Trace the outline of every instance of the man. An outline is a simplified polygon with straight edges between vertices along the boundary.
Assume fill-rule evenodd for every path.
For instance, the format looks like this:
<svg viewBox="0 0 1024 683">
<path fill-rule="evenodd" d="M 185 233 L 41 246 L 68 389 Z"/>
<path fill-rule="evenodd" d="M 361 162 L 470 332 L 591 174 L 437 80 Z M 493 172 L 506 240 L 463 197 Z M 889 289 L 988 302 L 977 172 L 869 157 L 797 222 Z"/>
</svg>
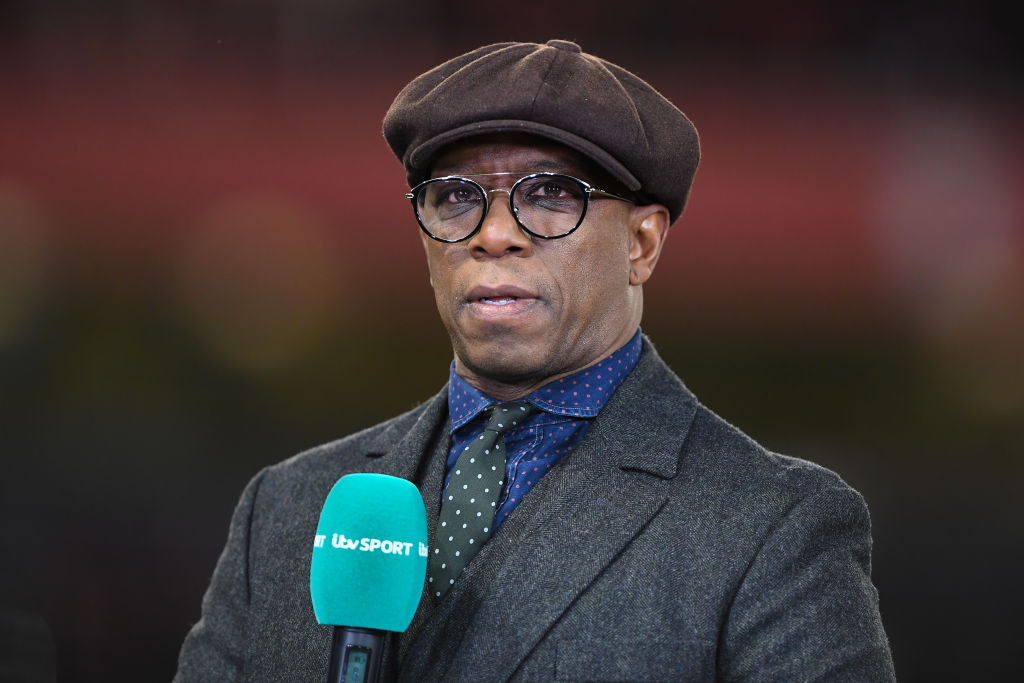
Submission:
<svg viewBox="0 0 1024 683">
<path fill-rule="evenodd" d="M 348 472 L 380 472 L 416 482 L 426 502 L 431 553 L 424 597 L 407 633 L 389 636 L 383 663 L 385 678 L 411 681 L 684 680 L 893 680 L 893 668 L 870 577 L 870 527 L 863 499 L 834 474 L 809 463 L 769 453 L 697 402 L 640 333 L 643 285 L 654 271 L 671 223 L 682 213 L 699 157 L 697 132 L 683 114 L 642 80 L 562 40 L 544 45 L 509 43 L 480 48 L 421 75 L 400 93 L 383 121 L 387 141 L 405 166 L 439 312 L 455 349 L 450 381 L 438 395 L 407 414 L 262 471 L 245 490 L 197 623 L 181 649 L 179 680 L 317 681 L 326 671 L 331 629 L 314 622 L 307 575 L 320 506 L 334 482 Z M 496 458 L 497 481 L 463 499 L 467 473 Z M 469 504 L 489 511 L 473 529 L 450 533 Z"/>
</svg>

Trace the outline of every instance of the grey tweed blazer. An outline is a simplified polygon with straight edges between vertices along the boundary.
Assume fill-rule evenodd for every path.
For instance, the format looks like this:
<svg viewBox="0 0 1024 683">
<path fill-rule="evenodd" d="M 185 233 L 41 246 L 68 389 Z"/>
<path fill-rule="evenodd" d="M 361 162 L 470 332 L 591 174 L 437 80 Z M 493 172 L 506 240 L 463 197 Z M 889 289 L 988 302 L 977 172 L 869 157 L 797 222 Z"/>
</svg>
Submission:
<svg viewBox="0 0 1024 683">
<path fill-rule="evenodd" d="M 641 359 L 591 426 L 583 442 L 544 477 L 490 539 L 447 595 L 437 603 L 427 592 L 407 633 L 389 635 L 383 666 L 385 679 L 408 681 L 892 681 L 895 675 L 870 575 L 870 522 L 864 500 L 835 474 L 811 463 L 770 453 L 697 402 L 645 339 Z M 336 479 L 350 472 L 377 472 L 412 479 L 425 496 L 429 529 L 436 525 L 445 457 L 450 446 L 446 390 L 417 408 L 372 428 L 302 454 L 260 472 L 245 489 L 231 522 L 228 540 L 203 601 L 201 618 L 184 640 L 175 681 L 319 681 L 325 678 L 332 629 L 316 623 L 308 590 L 312 541 L 323 501 Z"/>
</svg>

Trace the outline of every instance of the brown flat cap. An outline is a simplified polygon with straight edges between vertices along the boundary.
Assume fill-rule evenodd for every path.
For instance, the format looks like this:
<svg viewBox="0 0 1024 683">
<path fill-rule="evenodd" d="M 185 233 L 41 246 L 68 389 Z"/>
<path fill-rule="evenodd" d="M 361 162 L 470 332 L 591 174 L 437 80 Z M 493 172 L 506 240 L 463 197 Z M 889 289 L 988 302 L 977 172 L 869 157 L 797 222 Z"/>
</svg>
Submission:
<svg viewBox="0 0 1024 683">
<path fill-rule="evenodd" d="M 383 130 L 388 144 L 405 166 L 410 187 L 428 178 L 431 161 L 443 146 L 468 137 L 492 132 L 518 132 L 538 135 L 565 145 L 589 157 L 644 200 L 665 204 L 673 222 L 683 211 L 700 156 L 697 130 L 682 112 L 648 84 L 630 72 L 597 57 L 582 52 L 578 44 L 554 39 L 545 44 L 508 42 L 482 47 L 446 62 L 417 77 L 400 92 L 384 117 Z"/>
</svg>

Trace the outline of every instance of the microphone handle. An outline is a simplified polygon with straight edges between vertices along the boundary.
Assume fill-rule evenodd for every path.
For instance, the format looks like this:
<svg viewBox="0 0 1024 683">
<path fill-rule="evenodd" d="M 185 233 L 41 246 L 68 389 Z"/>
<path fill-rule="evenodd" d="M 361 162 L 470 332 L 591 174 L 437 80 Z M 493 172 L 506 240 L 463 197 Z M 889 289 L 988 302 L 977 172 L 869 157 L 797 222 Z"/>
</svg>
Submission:
<svg viewBox="0 0 1024 683">
<path fill-rule="evenodd" d="M 339 626 L 334 626 L 327 679 L 327 683 L 375 683 L 379 682 L 381 658 L 384 641 L 385 631 L 381 630 Z"/>
</svg>

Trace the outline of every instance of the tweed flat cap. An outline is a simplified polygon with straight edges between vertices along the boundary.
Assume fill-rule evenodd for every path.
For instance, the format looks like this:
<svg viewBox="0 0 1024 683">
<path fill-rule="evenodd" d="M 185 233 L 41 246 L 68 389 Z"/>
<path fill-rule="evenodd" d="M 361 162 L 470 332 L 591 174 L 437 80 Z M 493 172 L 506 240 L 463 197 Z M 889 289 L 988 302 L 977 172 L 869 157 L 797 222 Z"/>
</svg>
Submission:
<svg viewBox="0 0 1024 683">
<path fill-rule="evenodd" d="M 410 187 L 428 178 L 432 159 L 446 145 L 476 135 L 498 132 L 532 133 L 565 145 L 590 158 L 643 200 L 665 204 L 673 222 L 682 213 L 700 157 L 698 134 L 689 119 L 654 88 L 630 72 L 593 55 L 583 53 L 576 43 L 553 39 L 546 44 L 508 42 L 482 47 L 446 62 L 417 77 L 400 92 L 384 117 L 383 130 L 388 144 L 405 167 Z"/>
</svg>

